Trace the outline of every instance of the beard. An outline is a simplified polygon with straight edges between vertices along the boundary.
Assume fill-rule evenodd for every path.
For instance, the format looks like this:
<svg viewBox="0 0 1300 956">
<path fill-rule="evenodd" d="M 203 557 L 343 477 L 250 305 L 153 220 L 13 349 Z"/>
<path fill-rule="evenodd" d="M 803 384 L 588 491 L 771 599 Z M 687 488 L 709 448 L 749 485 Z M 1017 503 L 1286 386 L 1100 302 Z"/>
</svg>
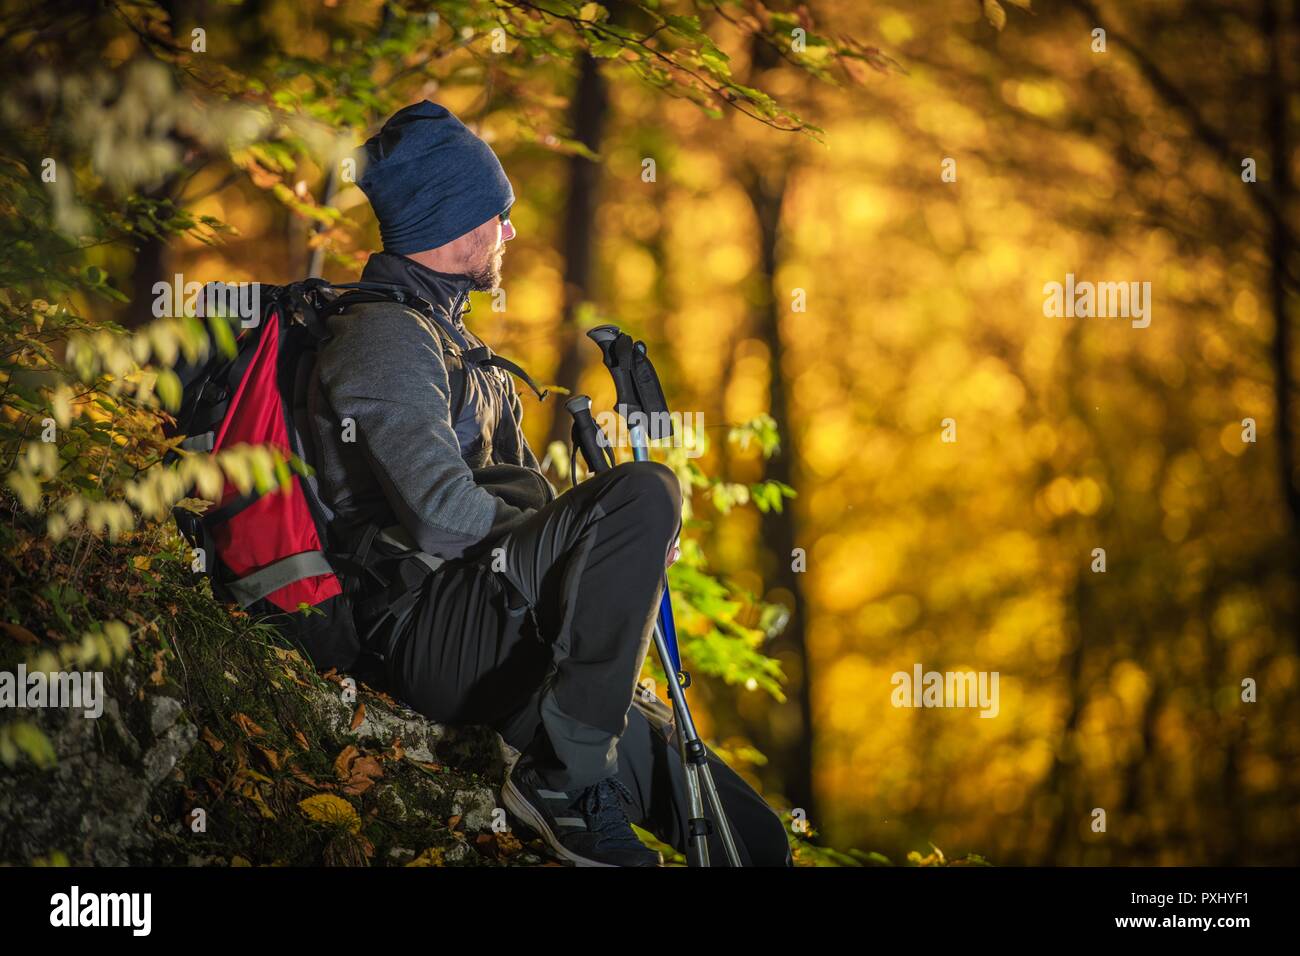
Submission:
<svg viewBox="0 0 1300 956">
<path fill-rule="evenodd" d="M 471 281 L 471 288 L 475 291 L 491 291 L 500 287 L 502 265 L 504 253 L 504 242 L 500 242 L 494 249 L 488 250 L 483 258 L 476 266 L 466 272 Z"/>
</svg>

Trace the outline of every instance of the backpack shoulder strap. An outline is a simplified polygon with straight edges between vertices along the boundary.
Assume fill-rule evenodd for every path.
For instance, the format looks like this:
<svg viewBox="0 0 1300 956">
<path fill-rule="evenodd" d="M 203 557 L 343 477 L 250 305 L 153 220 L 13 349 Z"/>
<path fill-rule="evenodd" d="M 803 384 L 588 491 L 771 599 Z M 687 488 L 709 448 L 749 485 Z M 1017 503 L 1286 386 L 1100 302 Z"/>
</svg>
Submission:
<svg viewBox="0 0 1300 956">
<path fill-rule="evenodd" d="M 276 289 L 279 297 L 319 342 L 329 337 L 326 319 L 354 305 L 365 303 L 396 303 L 410 306 L 419 310 L 420 299 L 402 287 L 376 282 L 330 283 L 316 276 Z M 337 290 L 344 290 L 339 294 L 332 296 L 325 294 Z"/>
<path fill-rule="evenodd" d="M 523 380 L 536 395 L 540 401 L 544 401 L 549 394 L 549 389 L 545 389 L 538 385 L 528 372 L 516 363 L 504 357 L 497 355 L 485 344 L 464 352 L 464 359 L 471 364 L 489 366 L 499 368 Z"/>
</svg>

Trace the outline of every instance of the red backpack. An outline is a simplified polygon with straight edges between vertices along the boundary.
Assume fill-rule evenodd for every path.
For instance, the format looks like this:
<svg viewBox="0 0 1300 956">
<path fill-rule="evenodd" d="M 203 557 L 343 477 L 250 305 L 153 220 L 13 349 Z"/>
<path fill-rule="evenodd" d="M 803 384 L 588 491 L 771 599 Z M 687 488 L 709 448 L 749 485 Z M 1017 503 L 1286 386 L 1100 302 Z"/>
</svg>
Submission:
<svg viewBox="0 0 1300 956">
<path fill-rule="evenodd" d="M 319 669 L 351 667 L 361 650 L 347 571 L 365 571 L 379 528 L 367 529 L 359 541 L 335 541 L 328 526 L 329 510 L 322 502 L 310 470 L 291 473 L 289 489 L 243 495 L 227 481 L 219 503 L 203 514 L 176 507 L 173 514 L 183 535 L 200 553 L 215 596 L 268 619 L 306 651 Z M 180 447 L 188 451 L 219 451 L 242 443 L 272 446 L 309 464 L 312 460 L 307 412 L 307 386 L 320 345 L 327 339 L 326 318 L 360 302 L 412 303 L 415 297 L 401 288 L 373 283 L 329 284 L 316 278 L 285 286 L 257 285 L 261 321 L 244 329 L 239 319 L 228 319 L 236 337 L 236 355 L 224 355 L 212 340 L 206 359 L 176 368 L 184 390 L 181 407 L 166 434 L 186 436 Z"/>
</svg>

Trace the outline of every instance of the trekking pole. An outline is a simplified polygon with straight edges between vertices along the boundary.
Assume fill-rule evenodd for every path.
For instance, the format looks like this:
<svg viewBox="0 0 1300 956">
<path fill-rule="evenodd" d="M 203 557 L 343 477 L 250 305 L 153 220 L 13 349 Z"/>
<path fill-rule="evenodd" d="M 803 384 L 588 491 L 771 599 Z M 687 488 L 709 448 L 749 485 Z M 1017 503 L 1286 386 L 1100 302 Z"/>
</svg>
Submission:
<svg viewBox="0 0 1300 956">
<path fill-rule="evenodd" d="M 707 750 L 698 733 L 684 693 L 691 679 L 681 665 L 669 590 L 665 572 L 663 592 L 654 627 L 654 643 L 667 680 L 669 697 L 673 708 L 678 744 L 686 774 L 688 807 L 688 859 L 693 866 L 711 866 L 707 837 L 716 825 L 730 866 L 742 866 L 739 853 L 707 759 Z M 635 461 L 649 460 L 648 438 L 671 436 L 671 424 L 665 399 L 642 342 L 635 343 L 615 326 L 607 325 L 592 329 L 587 333 L 601 348 L 605 363 L 615 380 L 617 408 L 627 423 Z M 613 467 L 607 438 L 591 416 L 591 398 L 577 394 L 564 403 L 574 420 L 573 439 L 592 473 Z M 713 825 L 705 815 L 706 799 L 712 812 Z"/>
</svg>

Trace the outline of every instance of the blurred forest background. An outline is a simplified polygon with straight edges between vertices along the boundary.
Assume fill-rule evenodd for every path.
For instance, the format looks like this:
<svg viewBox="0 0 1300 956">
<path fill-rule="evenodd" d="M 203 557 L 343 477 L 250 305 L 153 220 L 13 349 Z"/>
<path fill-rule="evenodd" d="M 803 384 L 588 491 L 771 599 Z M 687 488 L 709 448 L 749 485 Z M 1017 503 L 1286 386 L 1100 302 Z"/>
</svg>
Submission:
<svg viewBox="0 0 1300 956">
<path fill-rule="evenodd" d="M 692 688 L 706 737 L 720 742 L 777 807 L 801 809 L 825 842 L 902 857 L 917 848 L 1026 864 L 1252 864 L 1300 862 L 1300 487 L 1292 331 L 1297 291 L 1296 119 L 1300 108 L 1300 3 L 1295 0 L 992 0 L 639 3 L 197 1 L 76 3 L 0 4 L 4 208 L 0 281 L 11 321 L 30 319 L 26 298 L 48 285 L 87 322 L 143 326 L 159 279 L 286 282 L 313 273 L 351 281 L 378 237 L 368 205 L 338 163 L 397 107 L 428 97 L 449 107 L 495 146 L 518 194 L 505 266 L 506 309 L 477 296 L 470 324 L 496 351 L 608 408 L 613 389 L 582 329 L 611 320 L 647 341 L 674 409 L 703 413 L 711 449 L 697 464 L 714 482 L 693 503 L 691 537 L 729 593 L 754 595 L 736 615 L 784 675 L 779 691 L 766 664 L 716 666 Z M 894 708 L 890 676 L 920 663 L 926 670 L 999 672 L 1001 712 Z M 1151 283 L 1151 322 L 1044 316 L 1044 284 L 1077 279 Z M 560 406 L 524 395 L 528 435 L 539 452 L 568 428 Z M 75 156 L 74 176 L 40 183 L 43 156 Z M 795 489 L 782 508 L 746 500 L 767 480 Z M 734 425 L 757 440 L 727 441 Z"/>
</svg>

